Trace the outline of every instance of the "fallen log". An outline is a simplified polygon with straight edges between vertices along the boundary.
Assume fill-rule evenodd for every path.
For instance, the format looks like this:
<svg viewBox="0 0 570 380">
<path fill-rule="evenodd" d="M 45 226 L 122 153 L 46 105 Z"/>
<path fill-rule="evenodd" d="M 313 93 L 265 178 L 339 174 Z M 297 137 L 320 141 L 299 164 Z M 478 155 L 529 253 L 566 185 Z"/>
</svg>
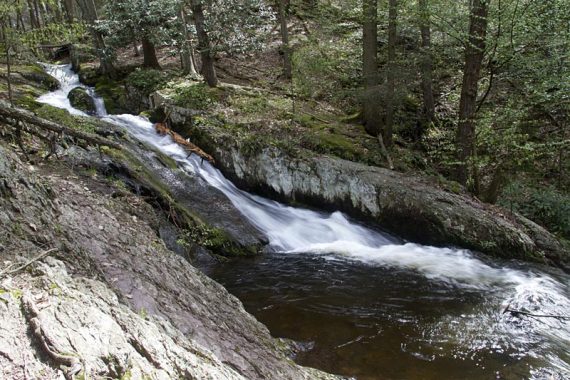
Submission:
<svg viewBox="0 0 570 380">
<path fill-rule="evenodd" d="M 183 137 L 177 133 L 173 131 L 164 123 L 157 123 L 154 125 L 156 132 L 160 135 L 170 135 L 174 142 L 182 146 L 188 152 L 197 154 L 197 155 L 213 164 L 215 161 L 213 157 L 205 152 L 199 147 Z"/>
<path fill-rule="evenodd" d="M 19 108 L 12 107 L 6 102 L 0 100 L 0 121 L 14 127 L 19 128 L 18 123 L 30 124 L 43 130 L 77 138 L 91 144 L 101 146 L 107 146 L 116 149 L 121 149 L 120 145 L 106 138 L 58 124 L 48 120 L 39 117 L 29 111 Z M 34 134 L 35 133 L 27 128 L 26 132 Z"/>
</svg>

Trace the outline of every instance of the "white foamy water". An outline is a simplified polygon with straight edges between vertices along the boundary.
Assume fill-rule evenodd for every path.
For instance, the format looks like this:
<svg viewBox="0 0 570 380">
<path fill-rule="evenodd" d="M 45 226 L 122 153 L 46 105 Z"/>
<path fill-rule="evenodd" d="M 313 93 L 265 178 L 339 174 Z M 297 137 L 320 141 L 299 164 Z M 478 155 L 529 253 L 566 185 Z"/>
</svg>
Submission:
<svg viewBox="0 0 570 380">
<path fill-rule="evenodd" d="M 554 355 L 551 361 L 552 365 L 570 373 L 570 364 L 566 362 L 570 356 L 570 322 L 558 319 L 546 318 L 513 327 L 511 314 L 502 314 L 502 310 L 508 305 L 513 309 L 529 311 L 538 314 L 549 314 L 570 317 L 570 305 L 568 284 L 560 282 L 540 270 L 528 272 L 504 266 L 493 266 L 482 261 L 466 250 L 433 247 L 410 243 L 403 243 L 392 237 L 353 222 L 340 212 L 327 213 L 293 207 L 242 191 L 225 178 L 220 171 L 195 155 L 189 157 L 182 147 L 174 143 L 170 137 L 156 134 L 153 125 L 143 117 L 131 115 L 107 115 L 102 100 L 96 98 L 99 117 L 124 127 L 135 137 L 151 145 L 176 160 L 180 167 L 190 175 L 197 175 L 225 194 L 239 211 L 255 226 L 266 235 L 272 248 L 284 254 L 309 253 L 365 263 L 366 265 L 402 268 L 418 272 L 430 279 L 446 282 L 452 285 L 480 289 L 493 295 L 490 309 L 473 318 L 465 318 L 458 322 L 452 319 L 441 321 L 432 328 L 433 337 L 455 335 L 456 339 L 471 347 L 502 347 L 517 346 L 520 350 L 528 349 L 528 341 L 545 341 L 563 353 L 562 357 Z M 61 82 L 61 89 L 40 97 L 38 101 L 65 109 L 74 114 L 86 116 L 83 112 L 73 109 L 66 96 L 74 87 L 81 86 L 93 93 L 91 89 L 79 84 L 78 78 L 67 65 L 61 66 L 46 65 L 46 71 Z M 506 334 L 509 338 L 518 339 L 519 345 L 501 342 L 498 334 Z"/>
</svg>

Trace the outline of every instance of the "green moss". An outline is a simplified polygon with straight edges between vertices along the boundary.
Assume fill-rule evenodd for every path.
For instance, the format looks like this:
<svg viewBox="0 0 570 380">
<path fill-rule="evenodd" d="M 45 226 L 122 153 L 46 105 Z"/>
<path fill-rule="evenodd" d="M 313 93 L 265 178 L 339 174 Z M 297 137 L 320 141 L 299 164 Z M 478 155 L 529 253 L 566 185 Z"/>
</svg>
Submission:
<svg viewBox="0 0 570 380">
<path fill-rule="evenodd" d="M 35 111 L 39 108 L 41 107 L 41 103 L 37 102 L 34 96 L 30 95 L 23 95 L 16 100 L 16 105 L 23 108 L 31 111 Z"/>
<path fill-rule="evenodd" d="M 95 105 L 93 100 L 84 88 L 78 87 L 70 91 L 68 96 L 71 105 L 75 108 L 85 112 L 91 112 L 95 111 Z"/>
<path fill-rule="evenodd" d="M 97 127 L 97 121 L 88 117 L 71 115 L 68 111 L 45 104 L 35 110 L 37 116 L 44 118 L 65 126 L 86 132 L 92 133 L 96 131 Z"/>
<path fill-rule="evenodd" d="M 246 248 L 238 245 L 230 238 L 226 232 L 218 228 L 201 224 L 187 230 L 187 235 L 186 239 L 189 239 L 219 255 L 232 257 L 239 256 L 248 256 L 255 255 L 258 253 L 255 247 Z"/>
<path fill-rule="evenodd" d="M 174 97 L 173 98 L 176 105 L 190 109 L 197 110 L 204 110 L 208 108 L 223 97 L 223 90 L 216 88 L 211 88 L 203 83 L 197 83 L 186 86 L 180 86 L 175 89 Z"/>
<path fill-rule="evenodd" d="M 128 113 L 127 105 L 127 93 L 124 84 L 120 82 L 113 81 L 105 77 L 99 77 L 99 78 L 95 85 L 95 92 L 104 100 L 106 109 L 109 114 L 119 114 Z"/>
</svg>

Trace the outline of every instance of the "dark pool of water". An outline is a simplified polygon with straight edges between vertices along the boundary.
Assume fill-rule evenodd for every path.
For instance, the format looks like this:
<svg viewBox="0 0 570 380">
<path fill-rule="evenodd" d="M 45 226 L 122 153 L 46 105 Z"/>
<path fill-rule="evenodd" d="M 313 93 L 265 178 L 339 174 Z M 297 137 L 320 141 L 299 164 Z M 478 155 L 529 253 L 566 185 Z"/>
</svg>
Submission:
<svg viewBox="0 0 570 380">
<path fill-rule="evenodd" d="M 502 314 L 503 290 L 467 288 L 436 280 L 430 280 L 418 273 L 404 269 L 368 266 L 364 264 L 306 254 L 267 254 L 260 258 L 233 260 L 227 263 L 203 269 L 208 275 L 221 283 L 242 301 L 246 309 L 268 327 L 274 336 L 288 338 L 304 343 L 306 350 L 298 353 L 296 360 L 300 364 L 318 368 L 329 372 L 366 379 L 516 379 L 554 375 L 554 378 L 565 378 L 560 372 L 539 369 L 546 364 L 542 357 L 534 357 L 544 343 L 539 339 L 526 339 L 524 333 L 517 335 L 517 323 L 526 323 L 519 320 L 504 320 L 510 316 Z M 570 359 L 570 353 L 566 350 L 566 360 Z"/>
</svg>

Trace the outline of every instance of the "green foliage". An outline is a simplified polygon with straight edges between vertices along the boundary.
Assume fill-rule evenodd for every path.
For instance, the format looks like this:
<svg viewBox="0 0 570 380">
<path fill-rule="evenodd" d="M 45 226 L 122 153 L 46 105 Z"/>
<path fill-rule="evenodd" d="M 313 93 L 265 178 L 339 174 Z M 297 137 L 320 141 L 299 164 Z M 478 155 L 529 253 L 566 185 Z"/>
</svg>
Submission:
<svg viewBox="0 0 570 380">
<path fill-rule="evenodd" d="M 181 85 L 174 88 L 175 93 L 174 98 L 176 105 L 195 110 L 204 110 L 211 106 L 216 100 L 220 99 L 220 95 L 217 89 L 213 88 L 209 88 L 205 83 L 196 83 L 189 85 Z"/>
<path fill-rule="evenodd" d="M 295 92 L 303 97 L 308 97 L 320 100 L 332 101 L 348 106 L 354 105 L 354 98 L 355 90 L 360 83 L 359 74 L 359 63 L 353 58 L 356 56 L 358 47 L 351 43 L 334 40 L 328 41 L 312 40 L 295 49 L 293 56 L 293 77 Z"/>
<path fill-rule="evenodd" d="M 532 187 L 526 186 L 520 182 L 513 182 L 506 187 L 499 201 L 503 206 L 519 213 L 545 227 L 550 231 L 570 240 L 570 195 L 564 194 L 552 187 Z"/>
<path fill-rule="evenodd" d="M 137 69 L 128 75 L 126 79 L 126 84 L 131 86 L 135 88 L 140 91 L 142 95 L 147 96 L 163 87 L 167 83 L 169 78 L 169 74 L 165 72 L 157 70 L 151 69 Z"/>
<path fill-rule="evenodd" d="M 51 23 L 41 28 L 35 29 L 31 29 L 25 32 L 20 33 L 19 37 L 20 43 L 36 52 L 36 54 L 41 55 L 41 51 L 36 48 L 40 45 L 45 44 L 77 43 L 83 40 L 87 37 L 87 29 L 84 23 L 75 23 L 71 24 L 67 23 Z"/>
<path fill-rule="evenodd" d="M 237 246 L 235 242 L 221 229 L 201 224 L 187 230 L 187 235 L 182 239 L 193 241 L 217 254 L 225 256 L 239 256 L 256 254 L 257 253 L 252 246 L 250 251 L 246 250 L 246 248 Z"/>
</svg>

